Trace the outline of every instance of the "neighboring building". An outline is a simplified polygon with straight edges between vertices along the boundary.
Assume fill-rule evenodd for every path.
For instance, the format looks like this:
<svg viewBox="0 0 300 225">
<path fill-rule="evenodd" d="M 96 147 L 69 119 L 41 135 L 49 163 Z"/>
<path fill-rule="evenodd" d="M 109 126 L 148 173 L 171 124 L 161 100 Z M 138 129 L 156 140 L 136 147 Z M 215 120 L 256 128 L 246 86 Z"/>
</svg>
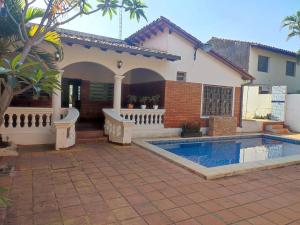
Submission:
<svg viewBox="0 0 300 225">
<path fill-rule="evenodd" d="M 126 123 L 118 120 L 120 115 L 135 122 L 132 133 L 133 137 L 149 136 L 160 136 L 177 132 L 184 122 L 199 122 L 204 131 L 208 126 L 208 116 L 231 116 L 237 118 L 237 128 L 240 124 L 241 112 L 241 84 L 254 79 L 248 72 L 238 67 L 231 62 L 212 50 L 206 49 L 203 43 L 164 17 L 161 17 L 130 36 L 125 41 L 116 39 L 62 29 L 59 30 L 64 47 L 64 60 L 58 63 L 58 67 L 62 70 L 62 94 L 58 90 L 52 97 L 52 108 L 49 113 L 59 112 L 60 107 L 76 107 L 80 113 L 80 121 L 90 122 L 99 124 L 104 122 L 103 108 L 113 108 L 116 114 L 108 115 L 109 110 L 105 112 L 105 129 L 111 141 L 126 143 L 125 139 L 129 136 Z M 127 95 L 146 96 L 152 96 L 157 94 L 161 96 L 158 110 L 152 109 L 143 110 L 139 109 L 127 109 Z M 43 99 L 33 100 L 25 95 L 14 99 L 13 106 L 51 107 L 51 97 L 44 96 Z M 26 144 L 34 140 L 23 136 L 22 140 L 15 138 L 15 142 Z M 18 119 L 17 124 L 28 123 L 27 115 Z M 42 139 L 52 143 L 55 138 L 50 134 Z M 9 125 L 14 122 L 9 121 L 6 123 L 11 130 L 15 127 L 21 132 L 20 126 Z M 48 120 L 41 112 L 42 124 L 48 124 Z M 31 117 L 32 124 L 37 117 Z M 39 131 L 39 136 L 47 134 Z M 25 111 L 20 108 L 20 115 Z M 69 131 L 64 132 L 69 136 Z M 110 136 L 115 135 L 115 140 Z"/>
<path fill-rule="evenodd" d="M 260 90 L 261 93 L 268 92 L 271 86 L 278 86 L 283 85 L 288 87 L 288 93 L 295 93 L 300 91 L 300 66 L 297 60 L 297 53 L 257 43 L 224 39 L 213 37 L 208 43 L 212 45 L 213 49 L 225 58 L 255 77 L 253 83 L 261 86 Z"/>
</svg>

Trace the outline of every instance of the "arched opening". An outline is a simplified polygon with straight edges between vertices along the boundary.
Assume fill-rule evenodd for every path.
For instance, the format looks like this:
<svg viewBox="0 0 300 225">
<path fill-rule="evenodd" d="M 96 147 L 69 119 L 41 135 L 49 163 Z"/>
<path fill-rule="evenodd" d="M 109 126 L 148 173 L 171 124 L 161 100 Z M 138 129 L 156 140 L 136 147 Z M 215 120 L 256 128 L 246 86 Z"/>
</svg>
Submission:
<svg viewBox="0 0 300 225">
<path fill-rule="evenodd" d="M 157 103 L 160 108 L 164 108 L 164 99 L 165 81 L 163 77 L 158 73 L 152 70 L 143 68 L 136 68 L 125 73 L 124 75 L 125 77 L 123 81 L 122 92 L 122 106 L 127 108 L 128 100 L 128 95 L 134 95 L 138 99 L 145 96 L 151 99 L 154 95 L 155 96 L 159 95 L 159 100 Z M 147 106 L 149 108 L 153 107 L 153 103 L 149 99 Z M 139 108 L 141 104 L 138 100 L 135 105 L 135 108 Z"/>
<path fill-rule="evenodd" d="M 81 62 L 68 65 L 64 69 L 62 80 L 62 107 L 76 107 L 80 112 L 79 122 L 76 129 L 87 129 L 102 128 L 104 120 L 104 116 L 102 110 L 104 108 L 112 108 L 113 102 L 114 73 L 108 68 L 100 64 L 89 62 Z"/>
</svg>

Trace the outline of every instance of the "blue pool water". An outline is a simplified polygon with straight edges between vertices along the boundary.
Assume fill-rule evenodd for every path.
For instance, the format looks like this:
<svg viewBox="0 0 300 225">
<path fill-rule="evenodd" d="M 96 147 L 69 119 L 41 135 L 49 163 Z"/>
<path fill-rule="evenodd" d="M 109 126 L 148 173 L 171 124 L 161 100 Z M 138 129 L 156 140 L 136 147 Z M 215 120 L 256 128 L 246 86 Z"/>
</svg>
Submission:
<svg viewBox="0 0 300 225">
<path fill-rule="evenodd" d="M 256 137 L 244 137 L 234 138 L 212 139 L 204 141 L 195 140 L 181 141 L 155 141 L 149 142 L 152 144 L 177 155 L 206 167 L 214 167 L 226 165 L 272 159 L 300 154 L 300 142 L 288 140 L 288 139 L 265 136 L 260 136 Z"/>
</svg>

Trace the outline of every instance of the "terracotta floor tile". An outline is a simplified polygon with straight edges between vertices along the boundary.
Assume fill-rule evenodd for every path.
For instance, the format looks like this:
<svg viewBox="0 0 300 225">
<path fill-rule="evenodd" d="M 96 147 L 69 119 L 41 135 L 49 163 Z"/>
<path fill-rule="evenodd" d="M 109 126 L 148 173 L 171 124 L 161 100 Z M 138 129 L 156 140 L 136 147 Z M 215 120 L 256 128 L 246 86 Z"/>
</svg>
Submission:
<svg viewBox="0 0 300 225">
<path fill-rule="evenodd" d="M 120 225 L 124 224 L 133 225 L 139 224 L 144 225 L 177 224 L 181 225 L 208 224 L 212 225 L 225 224 L 245 225 L 262 224 L 279 224 L 300 225 L 300 182 L 300 165 L 249 173 L 241 175 L 208 181 L 178 166 L 136 146 L 117 146 L 105 143 L 87 145 L 77 145 L 71 150 L 58 152 L 37 150 L 24 152 L 20 151 L 20 156 L 12 161 L 4 159 L 15 164 L 15 172 L 12 183 L 11 178 L 0 178 L 0 185 L 10 188 L 9 196 L 12 202 L 7 212 L 6 225 Z"/>
<path fill-rule="evenodd" d="M 165 210 L 173 208 L 177 207 L 176 206 L 174 203 L 167 199 L 163 199 L 161 200 L 153 201 L 152 204 L 160 210 Z"/>
<path fill-rule="evenodd" d="M 190 219 L 176 223 L 176 225 L 201 225 L 199 222 L 194 219 Z"/>
<path fill-rule="evenodd" d="M 204 215 L 208 213 L 207 210 L 206 210 L 200 206 L 196 204 L 193 204 L 189 205 L 181 207 L 182 209 L 192 217 L 195 217 Z"/>
<path fill-rule="evenodd" d="M 141 215 L 145 215 L 150 214 L 157 212 L 158 212 L 158 210 L 153 204 L 149 202 L 147 202 L 143 203 L 137 204 L 133 206 L 137 212 Z"/>
<path fill-rule="evenodd" d="M 164 214 L 172 221 L 176 223 L 177 222 L 179 222 L 190 218 L 190 216 L 181 209 L 179 208 L 174 208 L 176 209 L 171 209 L 163 211 Z"/>
<path fill-rule="evenodd" d="M 172 221 L 168 219 L 168 217 L 162 213 L 158 212 L 158 213 L 151 214 L 144 216 L 144 218 L 149 225 L 167 225 L 172 223 Z"/>
<path fill-rule="evenodd" d="M 203 225 L 225 225 L 225 223 L 219 219 L 209 214 L 205 215 L 204 215 L 196 218 L 196 220 L 200 222 Z"/>
<path fill-rule="evenodd" d="M 121 221 L 121 220 L 125 220 L 130 219 L 136 217 L 138 217 L 138 215 L 135 210 L 131 207 L 125 207 L 121 208 L 115 209 L 112 211 L 116 218 Z"/>
</svg>

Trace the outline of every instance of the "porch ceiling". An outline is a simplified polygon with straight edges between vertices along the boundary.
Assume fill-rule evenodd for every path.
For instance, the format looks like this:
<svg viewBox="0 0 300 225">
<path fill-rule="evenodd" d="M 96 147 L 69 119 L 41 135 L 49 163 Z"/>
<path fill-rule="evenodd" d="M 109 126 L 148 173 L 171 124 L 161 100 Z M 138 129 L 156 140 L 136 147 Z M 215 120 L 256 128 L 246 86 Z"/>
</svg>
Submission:
<svg viewBox="0 0 300 225">
<path fill-rule="evenodd" d="M 71 45 L 76 44 L 82 45 L 87 48 L 95 47 L 99 48 L 104 51 L 110 50 L 122 54 L 120 53 L 126 52 L 132 55 L 141 55 L 145 57 L 154 57 L 158 59 L 165 59 L 170 61 L 174 61 L 181 60 L 181 57 L 176 55 L 170 54 L 166 52 L 137 46 L 127 44 L 126 42 L 121 40 L 95 35 L 74 31 L 63 29 L 57 29 L 61 36 L 62 42 L 67 44 L 71 46 Z"/>
</svg>

